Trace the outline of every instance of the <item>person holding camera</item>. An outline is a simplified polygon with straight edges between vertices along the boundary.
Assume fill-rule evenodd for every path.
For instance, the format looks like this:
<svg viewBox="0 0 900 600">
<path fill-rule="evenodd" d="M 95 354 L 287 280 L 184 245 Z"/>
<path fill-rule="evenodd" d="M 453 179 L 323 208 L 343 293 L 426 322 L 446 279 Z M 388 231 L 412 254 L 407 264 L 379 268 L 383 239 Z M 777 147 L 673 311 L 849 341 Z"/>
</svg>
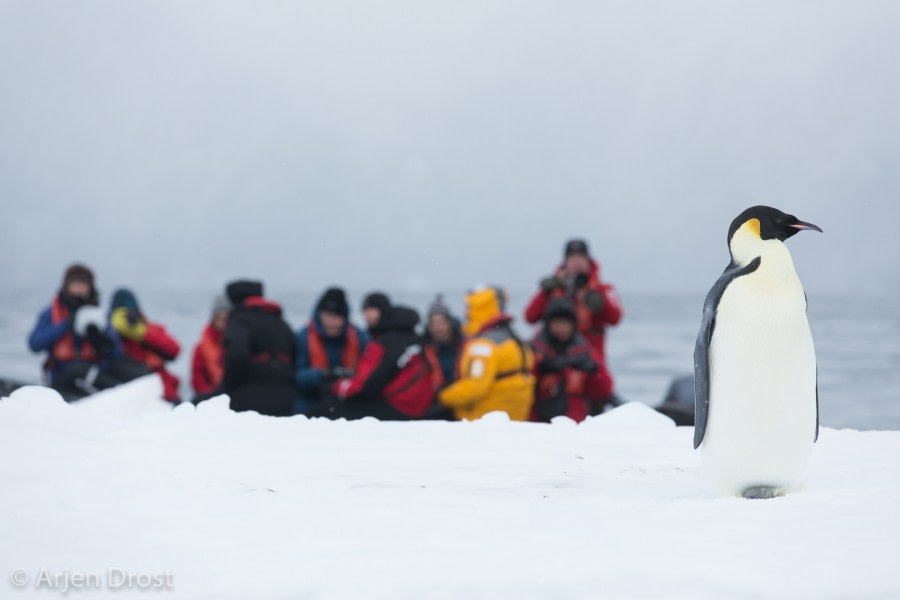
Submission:
<svg viewBox="0 0 900 600">
<path fill-rule="evenodd" d="M 66 270 L 61 288 L 46 309 L 41 312 L 28 340 L 32 352 L 48 352 L 48 357 L 44 364 L 44 377 L 46 382 L 55 389 L 69 402 L 128 381 L 149 373 L 147 368 L 125 358 L 118 335 L 106 324 L 104 316 L 99 307 L 99 295 L 94 284 L 94 275 L 90 269 L 80 264 L 74 264 Z"/>
<path fill-rule="evenodd" d="M 549 303 L 553 298 L 567 298 L 572 301 L 575 311 L 577 329 L 605 362 L 605 332 L 607 327 L 618 324 L 622 317 L 622 309 L 613 285 L 599 281 L 600 264 L 591 258 L 586 241 L 574 238 L 565 244 L 564 261 L 553 274 L 541 280 L 540 289 L 526 308 L 525 316 L 528 323 L 536 324 L 543 319 Z"/>
<path fill-rule="evenodd" d="M 544 326 L 531 344 L 535 354 L 535 373 L 536 381 L 535 402 L 531 416 L 531 421 L 548 422 L 555 417 L 565 415 L 579 423 L 589 415 L 599 414 L 612 392 L 612 381 L 601 356 L 596 351 L 577 330 L 575 305 L 568 298 L 555 298 L 549 301 L 544 317 Z"/>
<path fill-rule="evenodd" d="M 360 358 L 368 341 L 368 336 L 349 321 L 349 305 L 344 290 L 339 288 L 328 288 L 318 301 L 309 324 L 297 333 L 297 353 L 295 369 L 295 380 L 298 391 L 298 397 L 295 403 L 295 414 L 308 414 L 314 405 L 327 398 L 332 387 L 336 381 L 353 376 L 359 367 Z"/>
<path fill-rule="evenodd" d="M 149 370 L 159 375 L 163 384 L 163 397 L 167 402 L 179 403 L 179 378 L 166 369 L 166 363 L 175 359 L 180 351 L 180 345 L 160 324 L 149 321 L 141 310 L 135 295 L 131 290 L 120 288 L 114 292 L 111 303 L 110 314 L 110 324 L 120 337 L 124 353 L 134 361 L 146 365 Z"/>
</svg>

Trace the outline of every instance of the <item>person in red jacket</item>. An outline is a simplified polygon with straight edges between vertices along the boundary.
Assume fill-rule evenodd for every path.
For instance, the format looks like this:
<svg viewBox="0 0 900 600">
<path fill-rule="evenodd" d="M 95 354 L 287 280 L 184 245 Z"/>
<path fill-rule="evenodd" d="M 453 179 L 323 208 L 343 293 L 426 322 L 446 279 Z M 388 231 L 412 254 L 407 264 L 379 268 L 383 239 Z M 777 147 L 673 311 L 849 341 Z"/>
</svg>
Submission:
<svg viewBox="0 0 900 600">
<path fill-rule="evenodd" d="M 540 284 L 541 288 L 531 301 L 526 309 L 525 316 L 528 322 L 534 324 L 542 320 L 551 298 L 568 298 L 574 303 L 577 329 L 605 362 L 605 331 L 608 326 L 616 325 L 622 317 L 622 310 L 618 297 L 612 285 L 601 282 L 599 277 L 600 265 L 590 256 L 587 244 L 584 240 L 574 239 L 566 243 L 563 264 L 551 275 L 543 279 Z"/>
<path fill-rule="evenodd" d="M 160 375 L 163 383 L 163 396 L 168 402 L 179 403 L 179 379 L 165 368 L 165 363 L 175 359 L 181 350 L 178 342 L 166 332 L 165 328 L 159 324 L 148 321 L 140 309 L 136 296 L 128 289 L 121 288 L 114 293 L 111 304 L 110 323 L 121 338 L 124 354 L 136 361 L 144 364 L 152 371 Z"/>
<path fill-rule="evenodd" d="M 326 411 L 325 417 L 355 419 L 371 416 L 381 420 L 407 420 L 424 418 L 432 403 L 434 391 L 432 385 L 432 366 L 425 356 L 423 342 L 415 332 L 419 317 L 415 310 L 400 306 L 391 306 L 386 309 L 373 331 L 373 338 L 365 348 L 357 372 L 351 377 L 337 381 L 331 390 L 336 400 L 331 402 Z M 324 414 L 319 410 L 314 414 Z"/>
<path fill-rule="evenodd" d="M 195 394 L 194 402 L 196 403 L 218 394 L 224 371 L 224 358 L 223 335 L 228 322 L 231 306 L 227 299 L 223 296 L 219 296 L 215 300 L 210 321 L 205 328 L 199 341 L 194 349 L 192 357 L 192 372 L 191 381 Z"/>
<path fill-rule="evenodd" d="M 531 421 L 548 422 L 554 417 L 564 415 L 580 423 L 589 415 L 598 414 L 612 393 L 612 380 L 601 357 L 576 329 L 576 316 L 574 304 L 566 298 L 555 298 L 550 301 L 544 317 L 544 326 L 531 344 L 535 354 L 536 394 L 531 416 Z"/>
</svg>

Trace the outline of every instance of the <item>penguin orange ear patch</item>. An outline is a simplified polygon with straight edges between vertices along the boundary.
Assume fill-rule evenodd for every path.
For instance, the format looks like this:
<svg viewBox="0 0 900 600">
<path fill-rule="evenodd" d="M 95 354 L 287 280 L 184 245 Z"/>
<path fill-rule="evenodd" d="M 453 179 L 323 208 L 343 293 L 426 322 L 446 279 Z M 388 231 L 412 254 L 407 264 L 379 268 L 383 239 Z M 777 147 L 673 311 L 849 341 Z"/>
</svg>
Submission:
<svg viewBox="0 0 900 600">
<path fill-rule="evenodd" d="M 761 237 L 761 224 L 758 218 L 752 218 L 745 222 L 746 223 L 742 226 L 752 233 L 757 237 Z"/>
</svg>

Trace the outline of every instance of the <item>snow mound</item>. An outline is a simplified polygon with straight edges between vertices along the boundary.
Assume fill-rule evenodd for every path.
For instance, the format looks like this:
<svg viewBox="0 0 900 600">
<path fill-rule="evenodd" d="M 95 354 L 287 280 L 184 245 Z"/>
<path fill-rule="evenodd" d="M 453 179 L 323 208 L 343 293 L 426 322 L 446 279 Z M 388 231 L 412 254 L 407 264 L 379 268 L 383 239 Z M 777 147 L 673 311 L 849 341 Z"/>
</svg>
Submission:
<svg viewBox="0 0 900 600">
<path fill-rule="evenodd" d="M 197 411 L 203 413 L 221 413 L 230 411 L 230 400 L 229 396 L 225 394 L 221 394 L 200 403 L 197 407 Z"/>
<path fill-rule="evenodd" d="M 7 410 L 24 411 L 33 415 L 53 413 L 67 409 L 68 405 L 57 391 L 43 386 L 24 386 L 13 391 L 9 397 L 4 397 L 0 403 L 3 409 Z"/>
<path fill-rule="evenodd" d="M 584 421 L 580 426 L 585 429 L 620 433 L 627 432 L 635 432 L 652 433 L 670 430 L 676 426 L 673 420 L 641 402 L 628 402 L 622 405 L 602 414 Z"/>
<path fill-rule="evenodd" d="M 500 411 L 494 411 L 484 415 L 474 423 L 479 423 L 479 426 L 494 427 L 503 427 L 511 423 L 509 416 L 506 412 Z"/>
<path fill-rule="evenodd" d="M 173 405 L 163 399 L 163 385 L 159 375 L 152 374 L 113 388 L 105 390 L 84 398 L 73 404 L 77 409 L 108 417 L 137 417 L 154 413 L 171 412 Z"/>
</svg>

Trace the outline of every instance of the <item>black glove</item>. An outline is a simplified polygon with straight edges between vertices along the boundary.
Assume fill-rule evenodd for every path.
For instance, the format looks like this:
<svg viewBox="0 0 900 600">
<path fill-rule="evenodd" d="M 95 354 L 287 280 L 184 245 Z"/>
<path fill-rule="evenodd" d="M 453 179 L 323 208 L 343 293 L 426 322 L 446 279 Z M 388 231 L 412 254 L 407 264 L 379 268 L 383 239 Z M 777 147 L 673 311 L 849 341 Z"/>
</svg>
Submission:
<svg viewBox="0 0 900 600">
<path fill-rule="evenodd" d="M 599 369 L 599 365 L 589 356 L 591 355 L 585 353 L 570 358 L 568 363 L 571 368 L 588 373 L 594 373 Z"/>
<path fill-rule="evenodd" d="M 322 389 L 327 392 L 335 382 L 341 379 L 353 376 L 353 371 L 338 365 L 337 367 L 331 367 L 323 371 L 321 382 Z"/>
<path fill-rule="evenodd" d="M 562 282 L 557 276 L 553 275 L 545 278 L 540 281 L 540 286 L 543 292 L 549 294 L 555 289 L 564 287 Z"/>
<path fill-rule="evenodd" d="M 129 309 L 126 314 L 126 319 L 129 325 L 134 326 L 138 324 L 141 319 L 141 315 L 137 310 L 133 309 Z"/>
<path fill-rule="evenodd" d="M 585 294 L 584 303 L 592 313 L 596 313 L 601 311 L 604 307 L 606 301 L 602 293 L 596 290 L 590 290 Z"/>
<path fill-rule="evenodd" d="M 346 368 L 342 366 L 337 366 L 329 369 L 327 373 L 329 377 L 336 380 L 341 379 L 352 377 L 354 373 L 353 369 Z"/>
<path fill-rule="evenodd" d="M 567 360 L 565 356 L 558 356 L 556 357 L 549 357 L 542 359 L 538 365 L 538 371 L 545 374 L 552 373 L 561 373 L 567 368 Z"/>
<path fill-rule="evenodd" d="M 103 332 L 94 324 L 89 324 L 86 330 L 86 336 L 88 340 L 100 356 L 105 358 L 110 356 L 113 352 L 115 347 L 113 340 Z"/>
<path fill-rule="evenodd" d="M 88 304 L 90 299 L 80 296 L 73 296 L 69 294 L 64 293 L 60 296 L 64 303 L 71 307 L 72 307 L 73 313 L 79 308 Z"/>
</svg>

